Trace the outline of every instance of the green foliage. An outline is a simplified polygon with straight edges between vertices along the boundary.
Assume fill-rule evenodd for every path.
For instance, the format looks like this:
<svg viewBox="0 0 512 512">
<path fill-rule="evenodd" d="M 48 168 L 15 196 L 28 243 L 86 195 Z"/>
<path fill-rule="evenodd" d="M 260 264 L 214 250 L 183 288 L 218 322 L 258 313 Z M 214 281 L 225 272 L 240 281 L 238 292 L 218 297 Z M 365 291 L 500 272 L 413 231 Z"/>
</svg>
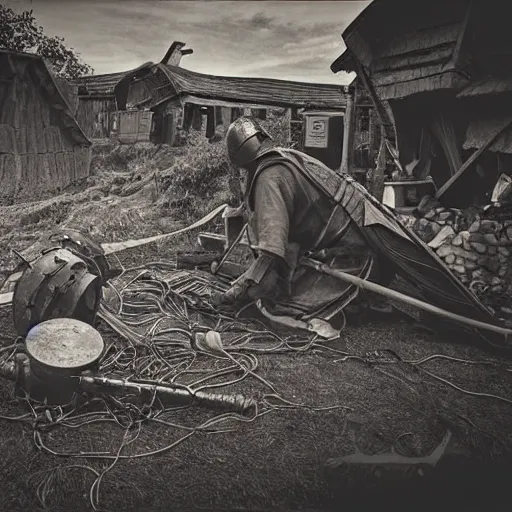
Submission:
<svg viewBox="0 0 512 512">
<path fill-rule="evenodd" d="M 52 66 L 55 73 L 62 78 L 71 79 L 88 74 L 92 74 L 93 70 L 90 66 L 81 61 L 79 54 L 72 48 L 67 47 L 63 38 L 56 36 L 51 37 L 44 34 L 43 28 L 37 24 L 32 11 L 25 11 L 21 13 L 17 13 L 8 7 L 0 4 L 0 48 L 17 52 L 35 53 L 48 60 Z"/>
</svg>

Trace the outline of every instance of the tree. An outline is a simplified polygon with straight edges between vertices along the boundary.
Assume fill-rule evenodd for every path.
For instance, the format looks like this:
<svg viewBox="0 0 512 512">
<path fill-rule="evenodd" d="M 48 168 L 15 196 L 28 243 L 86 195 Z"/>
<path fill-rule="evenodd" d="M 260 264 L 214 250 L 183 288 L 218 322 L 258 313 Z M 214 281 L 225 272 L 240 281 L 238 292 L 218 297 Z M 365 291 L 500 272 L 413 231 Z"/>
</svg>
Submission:
<svg viewBox="0 0 512 512">
<path fill-rule="evenodd" d="M 34 18 L 32 10 L 17 13 L 4 5 L 0 5 L 0 48 L 12 51 L 38 54 L 49 62 L 57 76 L 68 79 L 73 79 L 93 72 L 92 68 L 82 61 L 78 53 L 72 48 L 68 48 L 65 44 L 64 39 L 56 36 L 50 37 L 44 34 L 43 29 Z"/>
</svg>

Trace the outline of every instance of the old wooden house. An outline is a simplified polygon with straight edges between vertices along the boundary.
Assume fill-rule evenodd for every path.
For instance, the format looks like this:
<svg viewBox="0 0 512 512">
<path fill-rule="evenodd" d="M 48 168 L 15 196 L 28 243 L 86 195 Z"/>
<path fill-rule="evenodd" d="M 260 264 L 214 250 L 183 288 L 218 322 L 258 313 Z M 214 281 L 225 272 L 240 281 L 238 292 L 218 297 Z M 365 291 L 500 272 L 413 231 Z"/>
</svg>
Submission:
<svg viewBox="0 0 512 512">
<path fill-rule="evenodd" d="M 11 204 L 16 201 L 40 199 L 59 191 L 76 181 L 87 177 L 90 171 L 91 143 L 78 124 L 66 97 L 67 93 L 55 78 L 44 60 L 36 55 L 0 50 L 0 204 Z"/>
<path fill-rule="evenodd" d="M 271 79 L 216 76 L 193 72 L 180 66 L 182 56 L 191 54 L 192 50 L 184 49 L 185 43 L 174 42 L 160 63 L 147 63 L 127 72 L 85 77 L 75 81 L 74 85 L 78 87 L 78 102 L 77 117 L 87 134 L 94 139 L 114 139 L 124 143 L 147 141 L 175 145 L 185 138 L 189 129 L 201 130 L 208 139 L 219 138 L 226 127 L 236 118 L 249 112 L 264 120 L 271 109 L 285 110 L 290 122 L 290 138 L 296 138 L 300 145 L 305 144 L 310 151 L 323 159 L 333 168 L 339 168 L 341 164 L 343 129 L 343 119 L 346 103 L 346 91 L 339 85 L 305 83 Z"/>
<path fill-rule="evenodd" d="M 404 0 L 374 0 L 342 34 L 348 50 L 330 67 L 335 73 L 342 70 L 356 72 L 374 105 L 388 152 L 404 172 L 415 179 L 431 175 L 438 189 L 438 196 L 455 205 L 465 205 L 484 200 L 497 174 L 506 168 L 510 151 L 509 117 L 512 113 L 509 64 L 512 52 L 512 39 L 504 17 L 482 0 L 466 0 L 415 2 Z"/>
</svg>

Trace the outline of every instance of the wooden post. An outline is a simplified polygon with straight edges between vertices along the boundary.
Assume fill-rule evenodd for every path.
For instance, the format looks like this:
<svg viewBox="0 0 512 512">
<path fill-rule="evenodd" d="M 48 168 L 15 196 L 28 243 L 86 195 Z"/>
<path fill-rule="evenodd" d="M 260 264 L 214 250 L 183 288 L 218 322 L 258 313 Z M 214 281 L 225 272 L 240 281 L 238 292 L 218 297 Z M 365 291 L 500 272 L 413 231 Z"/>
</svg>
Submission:
<svg viewBox="0 0 512 512">
<path fill-rule="evenodd" d="M 352 158 L 351 158 L 353 149 L 352 146 L 354 103 L 354 91 L 349 89 L 346 94 L 347 104 L 344 119 L 344 124 L 342 148 L 342 156 L 340 169 L 342 173 L 349 173 Z"/>
<path fill-rule="evenodd" d="M 386 143 L 385 134 L 383 129 L 381 129 L 381 139 L 379 151 L 377 160 L 377 164 L 372 174 L 372 177 L 370 181 L 369 192 L 378 200 L 382 203 L 383 196 L 385 176 L 386 162 Z"/>
<path fill-rule="evenodd" d="M 490 324 L 454 313 L 415 298 L 406 295 L 396 291 L 339 270 L 333 269 L 322 263 L 312 259 L 304 258 L 300 263 L 320 272 L 356 286 L 363 290 L 375 293 L 390 299 L 396 300 L 401 302 L 421 309 L 428 312 L 446 319 L 458 322 L 462 324 L 495 333 L 504 336 L 506 344 L 512 334 L 512 330 L 496 325 Z"/>
<path fill-rule="evenodd" d="M 461 167 L 436 193 L 436 199 L 441 199 L 444 195 L 457 181 L 477 159 L 483 152 L 489 148 L 492 144 L 503 132 L 507 128 L 512 124 L 512 117 L 506 119 L 506 121 L 502 127 L 491 136 L 487 140 L 484 144 L 467 159 Z"/>
</svg>

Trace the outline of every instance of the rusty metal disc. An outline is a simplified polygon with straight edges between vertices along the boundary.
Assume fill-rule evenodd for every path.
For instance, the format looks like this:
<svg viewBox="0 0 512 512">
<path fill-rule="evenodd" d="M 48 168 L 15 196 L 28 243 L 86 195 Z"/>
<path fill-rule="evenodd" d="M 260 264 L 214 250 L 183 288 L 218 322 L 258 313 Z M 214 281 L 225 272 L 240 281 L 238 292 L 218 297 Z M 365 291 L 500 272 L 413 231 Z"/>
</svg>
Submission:
<svg viewBox="0 0 512 512">
<path fill-rule="evenodd" d="M 40 323 L 31 329 L 27 336 L 25 341 L 27 353 L 32 361 L 50 370 L 60 371 L 78 371 L 86 369 L 98 361 L 104 349 L 104 344 L 101 334 L 91 326 L 78 320 L 67 318 L 57 318 Z"/>
</svg>

